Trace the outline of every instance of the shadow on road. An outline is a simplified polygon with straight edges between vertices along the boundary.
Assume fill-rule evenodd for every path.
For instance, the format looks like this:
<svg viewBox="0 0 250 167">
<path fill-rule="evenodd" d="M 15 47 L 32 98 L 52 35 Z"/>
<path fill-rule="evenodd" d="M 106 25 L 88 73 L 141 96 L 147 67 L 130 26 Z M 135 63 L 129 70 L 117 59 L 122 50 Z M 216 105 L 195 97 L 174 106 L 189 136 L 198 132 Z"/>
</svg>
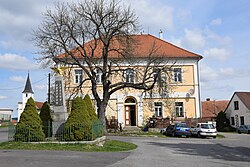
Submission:
<svg viewBox="0 0 250 167">
<path fill-rule="evenodd" d="M 230 147 L 224 146 L 220 144 L 200 144 L 180 143 L 176 144 L 168 143 L 164 143 L 151 142 L 147 143 L 149 144 L 161 147 L 173 148 L 176 152 L 183 154 L 193 155 L 198 156 L 204 156 L 208 158 L 211 157 L 215 159 L 220 159 L 228 161 L 233 161 L 250 162 L 250 148 L 244 147 Z"/>
</svg>

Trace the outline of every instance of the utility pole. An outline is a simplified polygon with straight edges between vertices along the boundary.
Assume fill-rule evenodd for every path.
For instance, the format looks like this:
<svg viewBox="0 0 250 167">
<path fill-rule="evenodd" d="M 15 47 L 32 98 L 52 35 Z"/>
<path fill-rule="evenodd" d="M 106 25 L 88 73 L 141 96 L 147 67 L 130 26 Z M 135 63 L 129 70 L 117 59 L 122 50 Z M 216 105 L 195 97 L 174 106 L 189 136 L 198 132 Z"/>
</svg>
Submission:
<svg viewBox="0 0 250 167">
<path fill-rule="evenodd" d="M 51 92 L 50 87 L 50 72 L 48 75 L 48 103 L 51 104 L 50 101 L 50 96 Z"/>
</svg>

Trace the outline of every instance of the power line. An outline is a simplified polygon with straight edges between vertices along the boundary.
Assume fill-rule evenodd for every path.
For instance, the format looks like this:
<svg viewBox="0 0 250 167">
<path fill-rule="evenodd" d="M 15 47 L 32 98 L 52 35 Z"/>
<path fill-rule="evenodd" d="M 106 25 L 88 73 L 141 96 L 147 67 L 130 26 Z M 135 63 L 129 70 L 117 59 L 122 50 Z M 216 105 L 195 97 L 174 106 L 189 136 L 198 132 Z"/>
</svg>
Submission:
<svg viewBox="0 0 250 167">
<path fill-rule="evenodd" d="M 6 91 L 15 90 L 23 88 L 23 86 L 19 86 L 21 87 L 9 88 L 0 88 L 1 91 Z M 47 77 L 47 76 L 37 81 L 32 83 L 32 85 L 34 85 L 48 78 Z"/>
</svg>

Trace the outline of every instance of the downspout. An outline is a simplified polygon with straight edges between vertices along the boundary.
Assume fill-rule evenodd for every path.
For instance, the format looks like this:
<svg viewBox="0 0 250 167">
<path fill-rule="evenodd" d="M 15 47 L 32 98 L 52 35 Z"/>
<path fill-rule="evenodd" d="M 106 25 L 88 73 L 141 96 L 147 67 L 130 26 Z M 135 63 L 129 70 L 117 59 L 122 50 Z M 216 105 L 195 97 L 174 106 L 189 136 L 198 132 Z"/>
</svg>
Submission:
<svg viewBox="0 0 250 167">
<path fill-rule="evenodd" d="M 198 91 L 199 105 L 200 118 L 202 118 L 202 109 L 201 100 L 200 85 L 200 81 L 199 66 L 199 60 L 201 60 L 201 58 L 199 58 L 197 62 L 197 72 L 198 86 Z"/>
</svg>

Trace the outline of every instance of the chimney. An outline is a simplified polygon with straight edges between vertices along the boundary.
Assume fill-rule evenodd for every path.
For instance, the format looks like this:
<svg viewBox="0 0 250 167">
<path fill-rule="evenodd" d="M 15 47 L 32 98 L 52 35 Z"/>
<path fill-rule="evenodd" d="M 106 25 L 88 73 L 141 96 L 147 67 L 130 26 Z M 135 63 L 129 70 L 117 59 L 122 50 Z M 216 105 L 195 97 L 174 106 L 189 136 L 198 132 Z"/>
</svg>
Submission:
<svg viewBox="0 0 250 167">
<path fill-rule="evenodd" d="M 160 28 L 159 34 L 159 38 L 163 40 L 163 32 Z"/>
<path fill-rule="evenodd" d="M 206 98 L 206 101 L 210 101 L 210 98 Z"/>
</svg>

